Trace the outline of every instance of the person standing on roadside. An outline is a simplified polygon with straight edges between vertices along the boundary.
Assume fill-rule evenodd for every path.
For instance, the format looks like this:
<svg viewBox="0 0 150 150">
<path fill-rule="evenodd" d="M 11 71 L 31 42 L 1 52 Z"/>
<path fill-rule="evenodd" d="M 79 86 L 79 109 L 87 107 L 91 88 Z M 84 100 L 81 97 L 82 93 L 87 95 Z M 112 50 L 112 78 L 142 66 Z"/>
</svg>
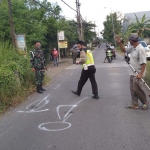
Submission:
<svg viewBox="0 0 150 150">
<path fill-rule="evenodd" d="M 44 93 L 42 92 L 46 90 L 42 88 L 42 84 L 44 77 L 44 71 L 47 70 L 46 63 L 43 52 L 41 49 L 41 42 L 39 41 L 35 41 L 34 44 L 34 50 L 32 51 L 30 51 L 30 62 L 32 70 L 35 74 L 37 88 L 37 92 L 41 94 Z"/>
<path fill-rule="evenodd" d="M 76 63 L 77 55 L 77 44 L 75 44 L 70 50 L 72 54 L 73 62 L 74 65 Z"/>
<path fill-rule="evenodd" d="M 58 66 L 58 58 L 59 54 L 57 49 L 56 51 L 56 48 L 54 48 L 51 53 L 52 53 L 52 55 L 54 62 L 54 66 Z"/>
<path fill-rule="evenodd" d="M 84 42 L 82 41 L 78 41 L 77 44 L 77 46 L 80 51 L 80 60 L 78 61 L 76 61 L 77 66 L 78 64 L 82 64 L 83 67 L 80 79 L 78 83 L 78 86 L 76 91 L 72 91 L 73 94 L 80 96 L 83 86 L 84 86 L 88 79 L 90 79 L 91 85 L 92 85 L 92 89 L 94 96 L 91 98 L 98 99 L 99 99 L 98 92 L 98 88 L 95 78 L 96 69 L 94 65 L 94 60 L 92 52 L 89 50 L 84 46 Z"/>
<path fill-rule="evenodd" d="M 117 42 L 118 42 L 120 47 L 122 51 L 128 53 L 126 54 L 130 54 L 130 63 L 135 69 L 138 73 L 138 75 L 132 70 L 130 70 L 130 88 L 131 96 L 132 100 L 131 105 L 125 108 L 138 109 L 139 107 L 138 103 L 138 99 L 140 100 L 143 105 L 142 107 L 145 111 L 147 109 L 149 102 L 147 99 L 147 97 L 143 89 L 143 83 L 141 79 L 141 78 L 145 76 L 146 68 L 146 55 L 144 47 L 138 42 L 138 34 L 136 33 L 132 33 L 129 38 L 129 41 L 132 46 L 133 47 L 127 48 L 125 48 L 122 43 L 122 39 L 119 37 L 117 37 L 115 38 Z"/>
</svg>

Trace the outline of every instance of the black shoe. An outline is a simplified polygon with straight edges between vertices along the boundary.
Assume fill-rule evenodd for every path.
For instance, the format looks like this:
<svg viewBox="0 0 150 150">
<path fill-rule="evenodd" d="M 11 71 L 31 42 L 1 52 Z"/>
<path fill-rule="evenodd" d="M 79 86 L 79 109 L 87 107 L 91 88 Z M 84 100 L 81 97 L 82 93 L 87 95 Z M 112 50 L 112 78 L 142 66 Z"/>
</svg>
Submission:
<svg viewBox="0 0 150 150">
<path fill-rule="evenodd" d="M 40 88 L 41 91 L 46 91 L 45 88 L 44 90 L 41 83 Z"/>
<path fill-rule="evenodd" d="M 98 101 L 99 97 L 98 94 L 93 94 L 95 95 L 91 97 L 94 99 L 97 99 Z"/>
<path fill-rule="evenodd" d="M 80 96 L 80 94 L 76 91 L 72 91 L 73 94 Z"/>
<path fill-rule="evenodd" d="M 39 84 L 37 87 L 37 93 L 42 94 L 44 93 L 41 91 L 41 86 Z"/>
</svg>

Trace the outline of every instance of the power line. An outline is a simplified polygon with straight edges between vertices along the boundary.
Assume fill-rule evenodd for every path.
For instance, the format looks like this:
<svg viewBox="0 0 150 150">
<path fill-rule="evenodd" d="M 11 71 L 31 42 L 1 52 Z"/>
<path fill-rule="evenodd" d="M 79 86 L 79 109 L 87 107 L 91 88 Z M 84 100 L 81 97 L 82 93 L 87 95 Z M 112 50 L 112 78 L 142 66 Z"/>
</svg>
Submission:
<svg viewBox="0 0 150 150">
<path fill-rule="evenodd" d="M 68 4 L 62 0 L 61 1 L 69 7 L 76 12 L 78 12 Z"/>
</svg>

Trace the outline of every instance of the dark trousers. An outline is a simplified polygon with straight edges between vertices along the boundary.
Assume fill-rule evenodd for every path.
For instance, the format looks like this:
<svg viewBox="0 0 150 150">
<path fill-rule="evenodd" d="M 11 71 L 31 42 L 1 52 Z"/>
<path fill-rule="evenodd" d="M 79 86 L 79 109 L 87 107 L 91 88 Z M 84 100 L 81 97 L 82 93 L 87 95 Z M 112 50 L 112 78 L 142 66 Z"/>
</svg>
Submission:
<svg viewBox="0 0 150 150">
<path fill-rule="evenodd" d="M 82 70 L 80 79 L 78 83 L 78 86 L 77 91 L 80 95 L 82 90 L 82 89 L 84 85 L 87 81 L 89 78 L 91 83 L 92 89 L 93 94 L 98 94 L 98 89 L 97 84 L 95 78 L 96 69 L 95 66 L 90 66 L 89 65 L 88 70 L 83 70 L 85 69 Z"/>
</svg>

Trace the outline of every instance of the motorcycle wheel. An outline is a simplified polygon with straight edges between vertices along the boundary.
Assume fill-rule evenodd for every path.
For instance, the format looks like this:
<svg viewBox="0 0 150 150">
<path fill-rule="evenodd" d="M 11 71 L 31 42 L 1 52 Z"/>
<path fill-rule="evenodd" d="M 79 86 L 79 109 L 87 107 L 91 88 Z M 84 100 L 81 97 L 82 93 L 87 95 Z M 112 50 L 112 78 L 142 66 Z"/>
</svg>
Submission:
<svg viewBox="0 0 150 150">
<path fill-rule="evenodd" d="M 108 58 L 108 62 L 111 63 L 112 61 L 112 59 L 110 58 Z"/>
</svg>

